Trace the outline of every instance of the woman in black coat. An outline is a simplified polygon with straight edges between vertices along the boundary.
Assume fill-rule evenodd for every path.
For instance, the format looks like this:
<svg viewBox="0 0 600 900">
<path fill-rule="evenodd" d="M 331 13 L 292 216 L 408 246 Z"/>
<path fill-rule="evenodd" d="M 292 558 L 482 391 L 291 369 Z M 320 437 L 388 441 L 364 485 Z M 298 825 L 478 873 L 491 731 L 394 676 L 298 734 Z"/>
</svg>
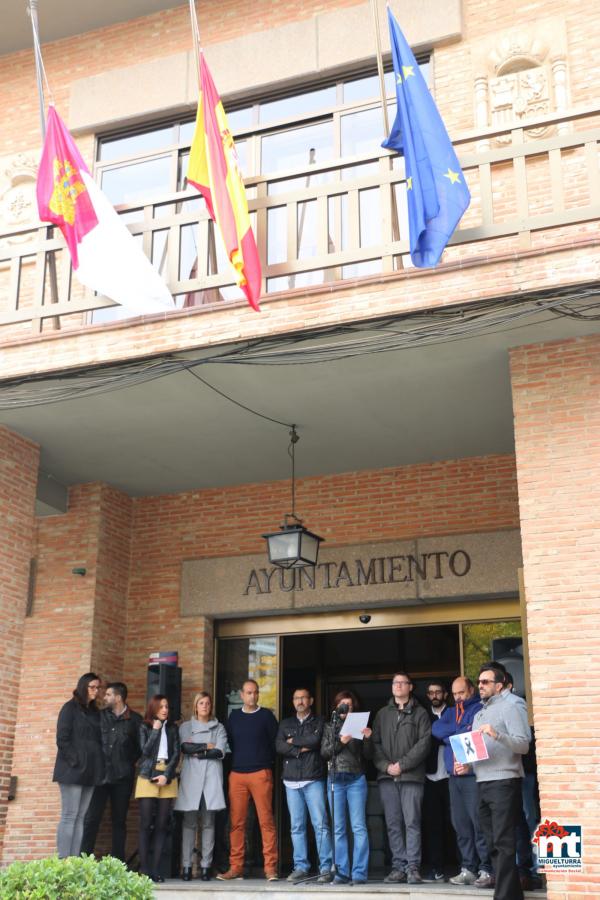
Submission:
<svg viewBox="0 0 600 900">
<path fill-rule="evenodd" d="M 139 802 L 140 821 L 139 852 L 141 872 L 156 882 L 165 881 L 159 871 L 160 861 L 165 839 L 169 826 L 173 800 L 177 795 L 178 785 L 176 771 L 180 755 L 179 728 L 169 720 L 169 706 L 166 696 L 157 694 L 150 699 L 144 720 L 140 726 L 140 741 L 141 755 L 135 792 L 135 797 Z"/>
<path fill-rule="evenodd" d="M 104 763 L 101 740 L 100 721 L 97 699 L 101 679 L 94 673 L 90 672 L 81 676 L 70 700 L 63 705 L 58 717 L 56 738 L 58 749 L 54 771 L 53 780 L 59 784 L 61 795 L 61 816 L 57 831 L 57 850 L 59 858 L 79 855 L 82 838 L 84 820 L 95 786 L 101 784 L 104 778 Z"/>
</svg>

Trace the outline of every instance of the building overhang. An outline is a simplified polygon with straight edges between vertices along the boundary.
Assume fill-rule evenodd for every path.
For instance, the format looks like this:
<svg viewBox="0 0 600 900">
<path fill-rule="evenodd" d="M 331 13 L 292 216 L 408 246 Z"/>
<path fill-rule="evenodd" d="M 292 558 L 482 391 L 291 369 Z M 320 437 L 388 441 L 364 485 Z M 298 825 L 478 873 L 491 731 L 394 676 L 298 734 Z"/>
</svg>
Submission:
<svg viewBox="0 0 600 900">
<path fill-rule="evenodd" d="M 42 472 L 63 486 L 102 480 L 136 497 L 285 479 L 289 477 L 288 426 L 296 424 L 301 438 L 297 451 L 297 477 L 391 467 L 513 452 L 513 435 L 509 353 L 511 347 L 583 336 L 600 330 L 592 315 L 597 299 L 593 296 L 573 306 L 563 300 L 555 307 L 514 301 L 513 310 L 496 305 L 476 316 L 472 307 L 445 309 L 410 317 L 332 328 L 306 335 L 295 334 L 136 361 L 0 383 L 0 423 L 42 445 Z"/>
</svg>

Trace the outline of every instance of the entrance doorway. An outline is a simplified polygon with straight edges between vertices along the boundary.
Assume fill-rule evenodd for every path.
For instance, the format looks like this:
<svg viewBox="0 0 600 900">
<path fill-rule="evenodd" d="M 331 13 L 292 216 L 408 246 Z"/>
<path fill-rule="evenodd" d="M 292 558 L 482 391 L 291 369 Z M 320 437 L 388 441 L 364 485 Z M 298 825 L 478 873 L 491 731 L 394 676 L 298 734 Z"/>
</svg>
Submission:
<svg viewBox="0 0 600 900">
<path fill-rule="evenodd" d="M 391 694 L 391 680 L 396 671 L 409 671 L 415 685 L 415 695 L 425 703 L 427 685 L 433 677 L 447 683 L 460 671 L 460 637 L 458 624 L 364 631 L 344 631 L 326 634 L 283 636 L 281 648 L 281 716 L 293 714 L 291 700 L 294 690 L 299 687 L 307 687 L 315 698 L 315 710 L 328 720 L 333 707 L 333 698 L 341 689 L 351 689 L 358 697 L 361 710 L 371 712 L 368 724 L 372 725 L 376 712 L 387 703 Z M 367 824 L 369 835 L 369 866 L 372 876 L 381 873 L 389 864 L 389 850 L 374 766 L 370 762 L 367 766 L 368 795 L 367 804 Z M 279 801 L 280 843 L 283 871 L 291 867 L 291 848 L 289 817 L 284 796 Z"/>
<path fill-rule="evenodd" d="M 409 671 L 415 685 L 415 695 L 425 704 L 427 683 L 434 677 L 449 685 L 457 674 L 475 675 L 481 663 L 492 657 L 502 641 L 518 648 L 521 632 L 519 601 L 515 599 L 482 603 L 460 603 L 424 609 L 374 610 L 364 625 L 356 612 L 259 618 L 217 623 L 215 701 L 218 718 L 225 722 L 230 711 L 240 704 L 238 691 L 246 678 L 253 678 L 260 684 L 260 704 L 272 709 L 279 720 L 293 714 L 291 699 L 295 687 L 308 687 L 315 698 L 315 711 L 328 718 L 331 712 L 333 696 L 344 687 L 357 693 L 362 709 L 371 712 L 370 725 L 376 712 L 388 702 L 391 692 L 392 675 L 399 670 Z M 370 846 L 370 868 L 375 875 L 389 865 L 389 854 L 375 771 L 371 764 L 367 772 L 369 787 L 367 810 Z M 278 762 L 276 766 L 275 801 L 282 873 L 291 871 L 292 863 L 289 818 Z M 259 838 L 256 834 L 249 842 L 259 847 Z M 253 864 L 260 868 L 259 852 Z M 311 854 L 316 864 L 316 856 L 312 846 Z"/>
</svg>

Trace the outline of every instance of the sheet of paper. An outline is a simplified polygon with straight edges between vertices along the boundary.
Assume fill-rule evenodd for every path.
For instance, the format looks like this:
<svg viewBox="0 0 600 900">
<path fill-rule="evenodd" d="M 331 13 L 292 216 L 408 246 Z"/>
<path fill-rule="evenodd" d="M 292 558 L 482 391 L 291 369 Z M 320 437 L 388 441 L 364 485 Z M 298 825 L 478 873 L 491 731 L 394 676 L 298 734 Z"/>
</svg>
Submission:
<svg viewBox="0 0 600 900">
<path fill-rule="evenodd" d="M 364 737 L 361 731 L 368 726 L 369 712 L 353 712 L 348 713 L 340 731 L 340 736 L 349 735 L 356 739 L 363 740 Z"/>
</svg>

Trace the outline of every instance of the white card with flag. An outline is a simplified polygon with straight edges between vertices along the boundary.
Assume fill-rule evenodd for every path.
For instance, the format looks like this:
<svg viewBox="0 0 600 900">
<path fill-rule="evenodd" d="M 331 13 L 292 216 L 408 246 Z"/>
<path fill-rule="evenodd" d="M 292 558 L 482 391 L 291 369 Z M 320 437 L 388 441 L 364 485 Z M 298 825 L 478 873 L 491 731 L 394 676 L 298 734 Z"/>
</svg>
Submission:
<svg viewBox="0 0 600 900">
<path fill-rule="evenodd" d="M 462 734 L 450 736 L 451 745 L 456 761 L 463 764 L 469 764 L 478 761 L 484 760 L 489 758 L 484 736 L 481 732 L 467 732 Z"/>
</svg>

